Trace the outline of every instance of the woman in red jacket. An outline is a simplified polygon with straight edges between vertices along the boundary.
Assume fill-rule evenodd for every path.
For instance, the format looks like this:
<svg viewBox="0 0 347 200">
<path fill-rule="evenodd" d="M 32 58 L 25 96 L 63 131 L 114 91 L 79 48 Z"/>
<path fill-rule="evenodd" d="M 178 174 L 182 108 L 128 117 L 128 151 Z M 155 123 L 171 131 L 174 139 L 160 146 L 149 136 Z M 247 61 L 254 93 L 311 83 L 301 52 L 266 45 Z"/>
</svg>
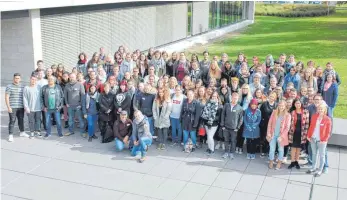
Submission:
<svg viewBox="0 0 347 200">
<path fill-rule="evenodd" d="M 327 111 L 327 109 L 326 105 L 322 104 L 320 105 L 319 105 L 317 109 L 317 113 L 312 116 L 311 123 L 308 132 L 307 140 L 309 141 L 311 145 L 312 157 L 312 168 L 306 172 L 309 173 L 314 173 L 315 171 L 315 176 L 318 177 L 322 174 L 323 169 L 325 161 L 325 156 L 327 144 L 329 138 L 331 134 L 332 125 L 331 118 L 326 115 Z M 317 161 L 317 151 L 319 154 L 319 168 L 316 169 Z"/>
</svg>

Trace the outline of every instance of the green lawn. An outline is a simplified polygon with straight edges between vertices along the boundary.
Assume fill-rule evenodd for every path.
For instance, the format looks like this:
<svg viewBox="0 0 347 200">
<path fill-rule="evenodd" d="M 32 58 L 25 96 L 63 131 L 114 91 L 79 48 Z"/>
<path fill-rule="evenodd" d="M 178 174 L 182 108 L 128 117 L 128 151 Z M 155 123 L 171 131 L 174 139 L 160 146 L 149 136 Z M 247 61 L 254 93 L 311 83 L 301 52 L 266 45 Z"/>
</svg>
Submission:
<svg viewBox="0 0 347 200">
<path fill-rule="evenodd" d="M 342 83 L 339 88 L 339 95 L 337 107 L 334 113 L 334 117 L 347 118 L 347 97 L 346 93 L 347 79 L 347 9 L 341 10 L 337 9 L 336 14 L 330 16 L 318 17 L 296 18 L 287 18 L 264 16 L 256 16 L 255 23 L 251 25 L 239 34 L 234 33 L 203 46 L 199 46 L 188 49 L 188 54 L 195 53 L 201 54 L 206 49 L 209 51 L 211 56 L 216 55 L 220 56 L 222 52 L 226 52 L 234 62 L 238 53 L 243 51 L 250 60 L 252 56 L 258 56 L 263 62 L 267 54 L 272 54 L 276 59 L 281 53 L 294 54 L 297 62 L 302 60 L 305 64 L 309 60 L 314 60 L 317 65 L 325 66 L 328 61 L 332 61 L 342 80 Z"/>
</svg>

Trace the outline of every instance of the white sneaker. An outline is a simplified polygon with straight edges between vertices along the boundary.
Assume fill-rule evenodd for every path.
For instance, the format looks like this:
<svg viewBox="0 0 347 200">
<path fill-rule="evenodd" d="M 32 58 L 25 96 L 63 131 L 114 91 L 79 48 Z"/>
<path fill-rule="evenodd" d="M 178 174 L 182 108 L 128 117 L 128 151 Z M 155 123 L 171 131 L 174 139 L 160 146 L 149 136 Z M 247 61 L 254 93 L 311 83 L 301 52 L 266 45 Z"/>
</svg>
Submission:
<svg viewBox="0 0 347 200">
<path fill-rule="evenodd" d="M 10 134 L 8 138 L 9 143 L 10 142 L 13 142 L 14 141 L 13 136 L 13 134 Z"/>
<path fill-rule="evenodd" d="M 23 132 L 20 132 L 20 137 L 28 137 L 26 138 L 30 137 L 27 133 Z"/>
<path fill-rule="evenodd" d="M 222 143 L 222 148 L 224 152 L 225 149 L 225 145 L 226 144 Z"/>
<path fill-rule="evenodd" d="M 220 142 L 219 141 L 215 147 L 215 150 L 219 150 L 220 146 Z"/>
<path fill-rule="evenodd" d="M 30 133 L 30 138 L 34 138 L 35 137 L 35 133 L 33 132 Z"/>
</svg>

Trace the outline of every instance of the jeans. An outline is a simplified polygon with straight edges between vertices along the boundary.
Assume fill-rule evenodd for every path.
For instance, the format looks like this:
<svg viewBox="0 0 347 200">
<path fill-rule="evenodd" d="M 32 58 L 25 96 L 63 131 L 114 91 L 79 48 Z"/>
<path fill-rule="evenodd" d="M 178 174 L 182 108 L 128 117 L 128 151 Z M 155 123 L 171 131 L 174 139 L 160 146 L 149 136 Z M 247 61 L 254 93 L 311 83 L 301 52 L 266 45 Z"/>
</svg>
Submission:
<svg viewBox="0 0 347 200">
<path fill-rule="evenodd" d="M 333 112 L 334 108 L 328 106 L 327 113 L 328 116 L 332 118 L 333 118 Z"/>
<path fill-rule="evenodd" d="M 18 120 L 18 124 L 20 131 L 20 132 L 24 132 L 24 108 L 12 108 L 12 113 L 9 113 L 9 134 L 13 134 L 14 126 L 17 118 Z"/>
<path fill-rule="evenodd" d="M 158 128 L 157 130 L 159 142 L 161 144 L 166 144 L 167 139 L 168 135 L 168 128 Z"/>
<path fill-rule="evenodd" d="M 146 147 L 151 145 L 152 143 L 152 138 L 144 137 L 139 139 L 139 143 L 136 147 L 135 144 L 132 149 L 131 155 L 134 156 L 138 155 L 139 154 L 142 156 L 140 157 L 145 157 L 146 155 Z"/>
<path fill-rule="evenodd" d="M 318 170 L 321 171 L 323 170 L 325 163 L 325 158 L 327 143 L 320 143 L 322 142 L 315 140 L 317 139 L 312 138 L 311 144 L 312 156 L 312 169 L 316 169 L 317 162 L 317 158 L 318 156 L 317 151 L 319 154 L 319 166 Z"/>
<path fill-rule="evenodd" d="M 68 112 L 69 122 L 68 120 L 69 126 L 69 131 L 70 133 L 74 133 L 74 118 L 76 113 L 78 118 L 80 131 L 81 134 L 84 133 L 84 127 L 85 129 L 84 121 L 82 117 L 82 113 L 81 108 L 72 107 L 68 107 Z"/>
<path fill-rule="evenodd" d="M 170 117 L 171 124 L 172 128 L 172 141 L 175 142 L 179 143 L 181 142 L 182 134 L 182 129 L 180 121 L 180 119 L 172 118 Z"/>
<path fill-rule="evenodd" d="M 308 163 L 311 164 L 313 163 L 312 155 L 312 151 L 311 142 L 307 142 L 309 143 L 308 148 Z M 324 168 L 328 168 L 329 167 L 328 160 L 328 151 L 327 153 L 328 148 L 326 146 L 325 151 L 325 159 Z"/>
<path fill-rule="evenodd" d="M 232 130 L 228 129 L 224 129 L 223 134 L 225 142 L 224 141 L 225 145 L 225 152 L 227 153 L 231 152 L 229 153 L 234 153 L 236 148 L 236 143 L 237 131 Z M 227 148 L 230 142 L 231 142 L 230 147 L 231 148 Z"/>
<path fill-rule="evenodd" d="M 47 112 L 45 112 L 46 121 L 45 125 L 46 124 L 47 131 L 46 133 L 47 135 L 51 135 L 51 127 L 52 125 L 51 116 L 53 113 L 56 121 L 56 123 L 58 134 L 59 136 L 63 136 L 62 135 L 61 118 L 60 111 L 54 110 L 47 110 Z"/>
<path fill-rule="evenodd" d="M 186 145 L 188 141 L 189 135 L 191 139 L 194 146 L 196 145 L 197 136 L 196 135 L 196 131 L 191 131 L 183 130 L 183 141 L 184 145 Z"/>
<path fill-rule="evenodd" d="M 256 152 L 256 147 L 258 143 L 259 139 L 260 138 L 248 138 L 246 139 L 247 147 L 247 153 L 251 154 L 255 154 Z"/>
<path fill-rule="evenodd" d="M 87 116 L 88 128 L 88 133 L 89 137 L 91 137 L 95 134 L 96 128 L 98 117 L 98 115 L 97 114 L 93 115 L 88 114 Z"/>
<path fill-rule="evenodd" d="M 116 138 L 115 141 L 116 150 L 118 151 L 122 151 L 124 149 L 124 145 L 125 146 L 123 141 L 119 140 L 120 139 Z"/>
<path fill-rule="evenodd" d="M 147 117 L 148 119 L 149 124 L 150 128 L 150 132 L 153 137 L 154 133 L 154 121 L 153 117 Z"/>
<path fill-rule="evenodd" d="M 30 132 L 40 132 L 41 116 L 41 111 L 37 111 L 35 112 L 31 112 L 27 114 L 29 123 L 29 126 Z"/>
<path fill-rule="evenodd" d="M 278 144 L 277 148 L 278 152 L 278 159 L 279 161 L 283 161 L 284 153 L 284 146 L 281 146 L 279 141 L 278 143 L 278 138 L 281 136 L 276 136 L 274 135 L 272 139 L 269 144 L 270 144 L 269 158 L 272 162 L 274 159 L 274 157 L 276 149 L 276 144 Z"/>
<path fill-rule="evenodd" d="M 213 126 L 209 128 L 207 128 L 209 127 L 205 125 L 206 135 L 207 135 L 208 147 L 211 151 L 214 151 L 214 136 L 217 130 L 218 126 Z"/>
</svg>

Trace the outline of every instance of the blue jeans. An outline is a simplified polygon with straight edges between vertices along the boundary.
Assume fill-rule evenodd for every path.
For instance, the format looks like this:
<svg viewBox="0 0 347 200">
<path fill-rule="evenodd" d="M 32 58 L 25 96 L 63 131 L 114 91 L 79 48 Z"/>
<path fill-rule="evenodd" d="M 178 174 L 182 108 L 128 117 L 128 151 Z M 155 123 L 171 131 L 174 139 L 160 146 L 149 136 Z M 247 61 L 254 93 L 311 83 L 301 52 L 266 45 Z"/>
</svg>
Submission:
<svg viewBox="0 0 347 200">
<path fill-rule="evenodd" d="M 284 151 L 284 146 L 281 146 L 279 141 L 278 143 L 278 138 L 281 136 L 275 136 L 275 134 L 269 144 L 270 146 L 269 156 L 269 160 L 273 161 L 274 159 L 275 152 L 277 143 L 278 145 L 278 159 L 279 161 L 283 161 Z"/>
<path fill-rule="evenodd" d="M 148 119 L 149 124 L 150 128 L 150 132 L 153 137 L 154 133 L 154 124 L 153 117 L 147 117 Z"/>
<path fill-rule="evenodd" d="M 117 151 L 122 151 L 123 150 L 125 145 L 124 145 L 123 141 L 122 141 L 117 138 L 115 140 L 115 146 Z"/>
<path fill-rule="evenodd" d="M 319 166 L 318 170 L 321 171 L 322 171 L 325 166 L 325 161 L 326 155 L 325 157 L 326 151 L 327 143 L 320 143 L 322 142 L 315 140 L 317 139 L 312 138 L 311 144 L 312 156 L 312 169 L 316 169 L 317 161 L 318 154 L 316 153 L 319 153 Z"/>
<path fill-rule="evenodd" d="M 135 144 L 132 149 L 131 155 L 134 156 L 138 155 L 139 154 L 142 156 L 140 157 L 145 157 L 146 155 L 146 147 L 151 145 L 152 143 L 152 138 L 144 137 L 139 139 L 139 143 L 136 147 Z"/>
<path fill-rule="evenodd" d="M 79 123 L 80 132 L 81 134 L 84 133 L 84 127 L 85 129 L 84 121 L 82 117 L 82 113 L 81 108 L 72 107 L 68 107 L 68 114 L 69 118 L 68 122 L 69 126 L 69 131 L 70 133 L 74 133 L 74 120 L 75 114 L 77 115 Z"/>
<path fill-rule="evenodd" d="M 93 115 L 88 114 L 87 116 L 88 128 L 88 133 L 89 137 L 92 137 L 95 133 L 96 126 L 97 124 L 98 116 L 97 114 Z"/>
<path fill-rule="evenodd" d="M 176 142 L 180 143 L 181 142 L 182 134 L 182 129 L 180 121 L 180 119 L 178 119 L 170 117 L 171 124 L 172 128 L 172 141 L 174 142 Z"/>
<path fill-rule="evenodd" d="M 45 112 L 46 119 L 45 124 L 46 122 L 47 131 L 46 135 L 51 135 L 51 127 L 52 125 L 51 120 L 51 116 L 53 112 L 56 122 L 56 124 L 59 137 L 60 136 L 62 136 L 62 132 L 61 119 L 60 111 L 54 110 L 47 110 L 47 112 Z"/>
<path fill-rule="evenodd" d="M 196 145 L 197 136 L 196 135 L 196 131 L 191 131 L 183 130 L 183 142 L 185 146 L 188 141 L 189 136 L 189 134 L 192 141 L 193 145 Z"/>
<path fill-rule="evenodd" d="M 308 149 L 308 163 L 312 165 L 313 161 L 312 156 L 312 151 L 311 142 L 309 142 Z M 325 159 L 324 168 L 328 168 L 329 167 L 328 160 L 328 153 L 327 148 L 328 150 L 327 146 L 325 149 Z"/>
<path fill-rule="evenodd" d="M 333 112 L 334 108 L 328 106 L 327 113 L 328 116 L 332 118 L 333 118 Z"/>
</svg>

